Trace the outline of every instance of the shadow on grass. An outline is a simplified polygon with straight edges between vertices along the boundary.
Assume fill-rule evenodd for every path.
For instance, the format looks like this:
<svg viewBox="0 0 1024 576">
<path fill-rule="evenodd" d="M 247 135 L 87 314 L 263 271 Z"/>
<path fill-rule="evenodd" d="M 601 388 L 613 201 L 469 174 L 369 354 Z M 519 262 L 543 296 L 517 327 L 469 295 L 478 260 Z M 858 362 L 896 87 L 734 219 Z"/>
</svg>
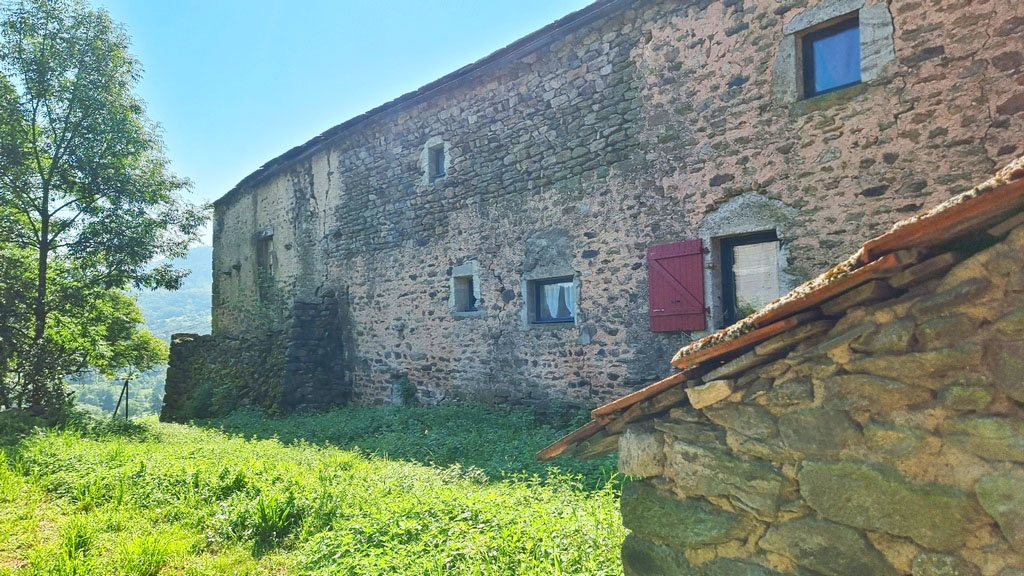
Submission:
<svg viewBox="0 0 1024 576">
<path fill-rule="evenodd" d="M 544 419 L 529 410 L 512 410 L 476 405 L 445 405 L 426 407 L 378 407 L 350 406 L 327 412 L 276 417 L 268 417 L 255 410 L 242 410 L 223 418 L 199 421 L 192 424 L 250 438 L 264 439 L 275 438 L 286 444 L 301 441 L 316 444 L 327 444 L 343 449 L 356 449 L 383 457 L 445 467 L 454 465 L 482 470 L 492 481 L 519 475 L 546 477 L 567 474 L 580 476 L 585 487 L 592 490 L 604 486 L 616 471 L 614 455 L 587 462 L 566 458 L 551 462 L 537 462 L 535 456 L 536 452 L 578 425 L 582 416 L 558 420 Z"/>
</svg>

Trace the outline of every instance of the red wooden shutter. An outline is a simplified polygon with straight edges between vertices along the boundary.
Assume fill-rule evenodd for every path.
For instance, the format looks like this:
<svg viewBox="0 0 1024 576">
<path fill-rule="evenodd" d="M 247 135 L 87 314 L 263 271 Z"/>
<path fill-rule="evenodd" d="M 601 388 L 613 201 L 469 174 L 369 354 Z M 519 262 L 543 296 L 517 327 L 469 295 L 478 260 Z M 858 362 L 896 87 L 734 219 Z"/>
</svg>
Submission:
<svg viewBox="0 0 1024 576">
<path fill-rule="evenodd" d="M 658 332 L 688 331 L 701 330 L 706 328 L 703 275 L 703 247 L 700 238 L 676 243 L 648 247 L 648 256 L 650 315 L 651 331 Z"/>
</svg>

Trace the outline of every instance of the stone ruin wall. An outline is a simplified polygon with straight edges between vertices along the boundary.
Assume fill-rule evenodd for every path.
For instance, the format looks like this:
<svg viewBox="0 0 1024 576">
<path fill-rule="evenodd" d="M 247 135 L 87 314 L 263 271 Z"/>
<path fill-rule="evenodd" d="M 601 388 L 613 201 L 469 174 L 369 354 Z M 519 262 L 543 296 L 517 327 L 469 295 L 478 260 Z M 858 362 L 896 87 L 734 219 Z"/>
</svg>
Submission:
<svg viewBox="0 0 1024 576">
<path fill-rule="evenodd" d="M 215 335 L 173 334 L 160 419 L 164 421 L 185 422 L 195 419 L 223 416 L 240 407 L 254 407 L 270 413 L 323 409 L 346 403 L 351 395 L 351 378 L 344 368 L 348 363 L 342 329 L 345 324 L 335 293 L 326 292 L 313 300 L 292 302 L 285 315 L 279 318 L 264 318 L 260 329 L 244 335 Z"/>
<path fill-rule="evenodd" d="M 676 408 L 663 417 L 628 427 L 620 441 L 619 471 L 644 479 L 627 485 L 622 496 L 623 522 L 631 531 L 623 547 L 626 575 L 766 576 L 783 574 L 957 576 L 1023 576 L 1024 570 L 1024 227 L 1020 226 L 1002 242 L 974 254 L 937 279 L 919 285 L 895 299 L 850 309 L 823 335 L 803 341 L 782 358 L 744 373 L 735 381 L 732 396 L 702 409 Z"/>
<path fill-rule="evenodd" d="M 221 200 L 216 208 L 213 317 L 216 336 L 242 337 L 256 332 L 255 245 L 259 234 L 273 231 L 280 309 L 335 292 L 347 323 L 336 330 L 345 349 L 345 376 L 359 402 L 389 402 L 397 379 L 409 377 L 426 403 L 451 398 L 544 404 L 556 398 L 593 406 L 666 375 L 669 357 L 692 336 L 649 332 L 645 251 L 648 245 L 748 231 L 750 220 L 719 217 L 736 212 L 778 226 L 793 284 L 817 273 L 893 222 L 968 188 L 1017 152 L 1024 121 L 1024 5 L 1014 0 L 866 3 L 877 18 L 871 33 L 885 40 L 891 17 L 893 57 L 871 83 L 804 102 L 789 103 L 778 87 L 777 59 L 785 25 L 822 2 L 704 1 L 639 1 L 533 49 L 352 127 L 272 175 Z M 546 271 L 574 271 L 581 282 L 578 321 L 566 329 L 523 325 L 523 278 Z M 457 318 L 448 309 L 450 269 L 469 260 L 478 262 L 483 313 L 477 318 Z M 423 179 L 423 146 L 431 137 L 444 140 L 449 159 L 448 177 L 430 184 Z"/>
</svg>

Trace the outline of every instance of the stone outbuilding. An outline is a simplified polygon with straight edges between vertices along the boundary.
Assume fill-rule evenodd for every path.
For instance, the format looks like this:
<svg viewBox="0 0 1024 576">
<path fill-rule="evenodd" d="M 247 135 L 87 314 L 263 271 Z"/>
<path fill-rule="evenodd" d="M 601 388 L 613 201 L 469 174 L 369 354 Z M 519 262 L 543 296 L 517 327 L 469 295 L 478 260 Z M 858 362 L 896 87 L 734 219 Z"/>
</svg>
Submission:
<svg viewBox="0 0 1024 576">
<path fill-rule="evenodd" d="M 565 453 L 584 457 L 618 449 L 620 472 L 638 478 L 623 487 L 622 523 L 630 530 L 621 555 L 628 576 L 819 574 L 823 575 L 1014 576 L 1024 575 L 1024 157 L 982 185 L 899 224 L 865 244 L 848 259 L 733 326 L 680 349 L 672 361 L 679 373 L 593 411 L 593 421 L 538 454 L 542 459 Z"/>
</svg>

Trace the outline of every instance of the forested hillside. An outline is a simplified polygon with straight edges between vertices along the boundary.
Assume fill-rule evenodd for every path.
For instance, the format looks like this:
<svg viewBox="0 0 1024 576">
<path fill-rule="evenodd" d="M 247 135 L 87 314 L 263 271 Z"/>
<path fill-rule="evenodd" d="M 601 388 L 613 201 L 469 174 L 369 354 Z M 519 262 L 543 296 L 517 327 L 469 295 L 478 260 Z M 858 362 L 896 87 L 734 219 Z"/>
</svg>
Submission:
<svg viewBox="0 0 1024 576">
<path fill-rule="evenodd" d="M 200 246 L 191 249 L 187 258 L 171 262 L 177 267 L 192 270 L 180 289 L 176 291 L 156 290 L 137 293 L 137 300 L 145 318 L 148 329 L 161 339 L 169 342 L 171 334 L 181 332 L 210 333 L 210 313 L 212 278 L 212 246 Z"/>
<path fill-rule="evenodd" d="M 187 257 L 171 262 L 177 267 L 192 270 L 179 291 L 159 290 L 135 292 L 138 304 L 143 314 L 147 328 L 162 340 L 169 342 L 172 334 L 181 332 L 210 333 L 210 303 L 212 283 L 211 265 L 212 259 L 212 247 L 200 246 L 191 249 Z M 75 391 L 77 404 L 91 412 L 110 414 L 115 407 L 124 382 L 115 382 L 98 374 L 88 373 L 70 379 L 71 388 Z M 129 413 L 131 417 L 159 412 L 163 394 L 166 367 L 161 366 L 140 375 L 129 384 Z"/>
</svg>

